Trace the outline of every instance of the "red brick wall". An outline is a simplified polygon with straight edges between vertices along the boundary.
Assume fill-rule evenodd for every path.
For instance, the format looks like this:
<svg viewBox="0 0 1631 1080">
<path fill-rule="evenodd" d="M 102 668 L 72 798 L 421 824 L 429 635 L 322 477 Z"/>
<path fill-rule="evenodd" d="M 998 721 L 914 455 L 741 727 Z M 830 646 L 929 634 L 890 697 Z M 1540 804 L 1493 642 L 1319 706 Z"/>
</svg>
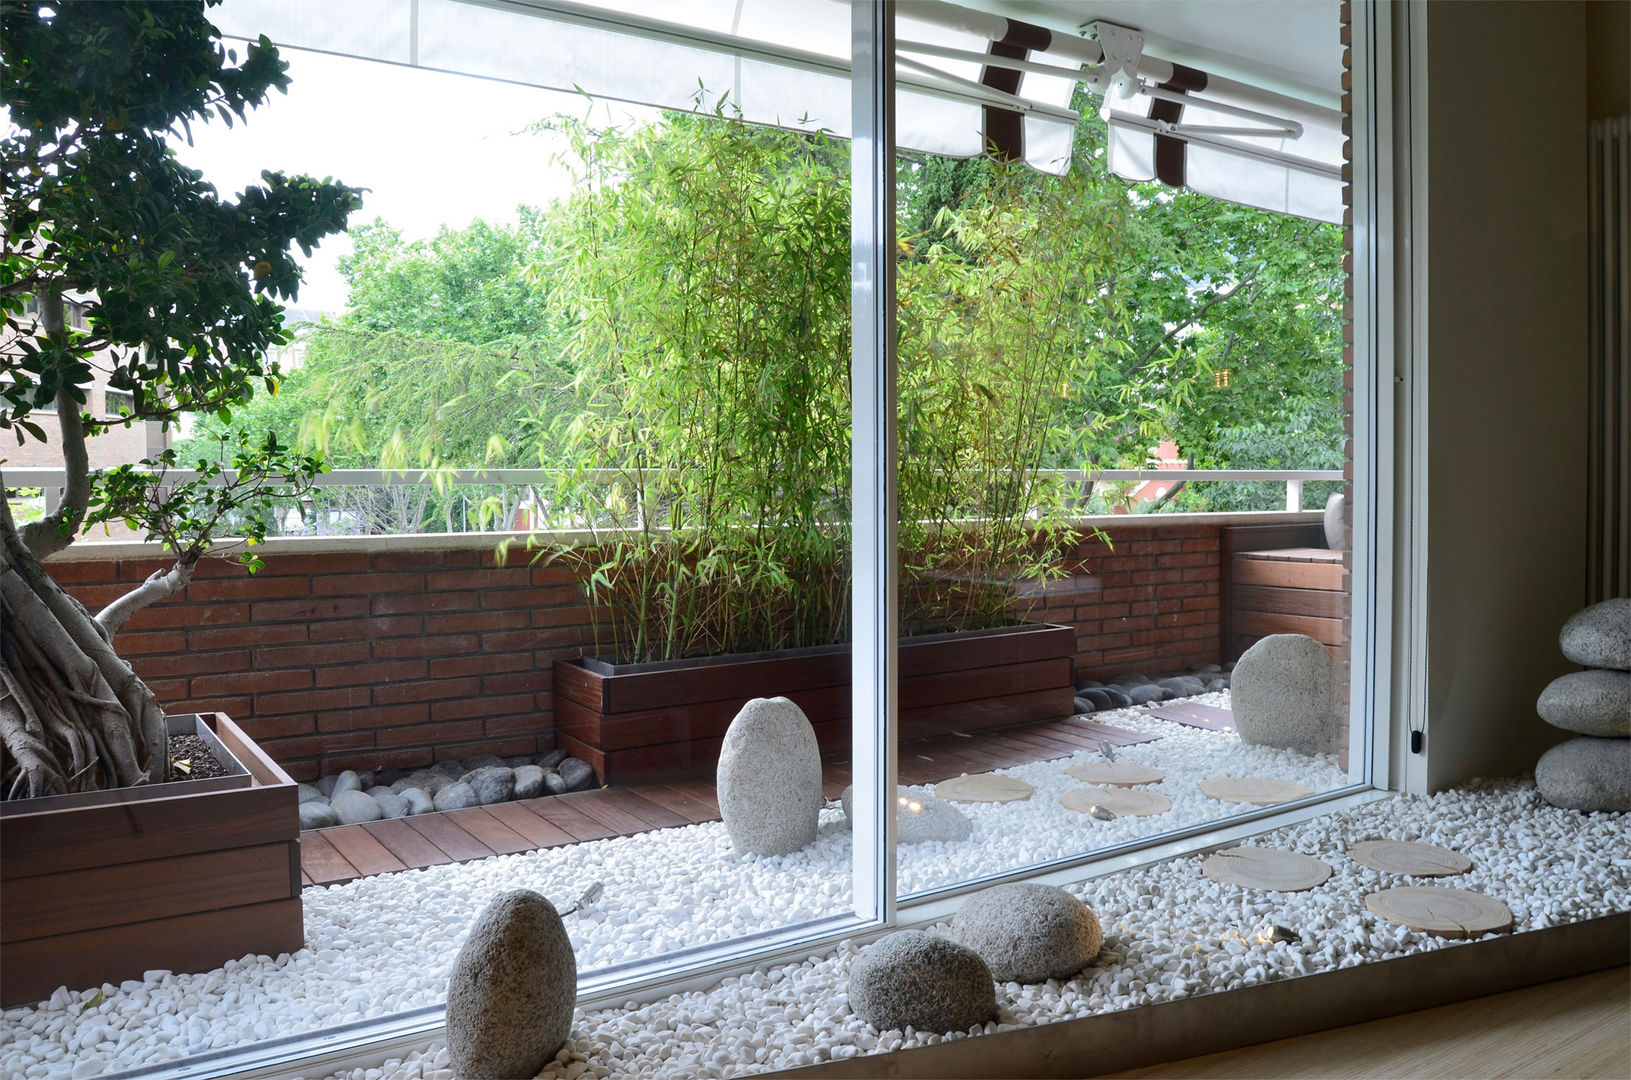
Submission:
<svg viewBox="0 0 1631 1080">
<path fill-rule="evenodd" d="M 570 570 L 497 563 L 491 550 L 309 554 L 267 554 L 265 569 L 253 576 L 228 561 L 206 560 L 185 594 L 135 614 L 114 643 L 170 712 L 225 711 L 299 780 L 346 768 L 405 767 L 478 753 L 517 754 L 553 747 L 552 664 L 557 657 L 578 655 L 593 642 L 589 619 Z M 1051 585 L 1032 617 L 1077 625 L 1077 668 L 1080 678 L 1138 669 L 1159 676 L 1221 659 L 1220 525 L 1111 528 L 1111 544 L 1085 540 L 1068 563 L 1073 576 Z M 166 564 L 154 559 L 93 560 L 82 547 L 73 559 L 52 561 L 51 573 L 94 611 Z"/>
<path fill-rule="evenodd" d="M 1077 626 L 1077 678 L 1097 678 L 1135 670 L 1158 677 L 1183 671 L 1195 665 L 1219 662 L 1222 654 L 1221 525 L 1110 528 L 1105 532 L 1109 542 L 1094 537 L 1082 541 L 1067 564 L 1073 576 L 1051 584 L 1033 617 Z"/>
<path fill-rule="evenodd" d="M 171 712 L 218 710 L 228 713 L 299 780 L 350 767 L 409 766 L 479 753 L 521 754 L 553 747 L 551 668 L 556 656 L 576 656 L 589 638 L 586 613 L 569 570 L 497 564 L 490 551 L 268 555 L 265 569 L 253 576 L 228 561 L 206 560 L 185 594 L 135 614 L 114 644 Z M 50 572 L 93 611 L 122 593 L 164 563 L 144 560 L 52 562 Z"/>
</svg>

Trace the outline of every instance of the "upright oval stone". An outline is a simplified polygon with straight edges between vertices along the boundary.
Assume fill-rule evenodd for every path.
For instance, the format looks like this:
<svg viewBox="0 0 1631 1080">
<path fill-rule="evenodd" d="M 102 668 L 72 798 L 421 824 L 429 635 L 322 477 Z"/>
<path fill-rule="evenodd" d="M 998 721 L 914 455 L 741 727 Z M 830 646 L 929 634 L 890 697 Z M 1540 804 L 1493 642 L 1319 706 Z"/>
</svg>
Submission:
<svg viewBox="0 0 1631 1080">
<path fill-rule="evenodd" d="M 1564 625 L 1560 633 L 1560 649 L 1569 660 L 1586 667 L 1631 670 L 1631 598 L 1616 598 L 1591 605 L 1571 617 Z"/>
<path fill-rule="evenodd" d="M 1631 738 L 1631 673 L 1609 670 L 1594 669 L 1564 675 L 1550 683 L 1540 694 L 1536 708 L 1540 717 L 1553 726 L 1580 734 L 1603 737 Z"/>
<path fill-rule="evenodd" d="M 576 966 L 574 952 L 560 916 L 549 900 L 530 890 L 515 890 L 499 896 L 479 915 L 454 963 L 447 992 L 446 1033 L 455 1074 L 464 1080 L 496 1080 L 534 1076 L 556 1056 L 569 1035 L 576 999 Z"/>
<path fill-rule="evenodd" d="M 724 738 L 717 770 L 717 796 L 720 812 L 734 847 L 740 852 L 767 856 L 782 855 L 798 850 L 815 840 L 823 798 L 820 754 L 813 728 L 799 707 L 784 697 L 753 699 L 746 704 L 732 722 Z"/>
<path fill-rule="evenodd" d="M 915 930 L 905 930 L 886 936 L 864 950 L 853 962 L 848 989 L 849 1002 L 855 1014 L 879 1030 L 912 1028 L 927 1032 L 959 1032 L 991 1020 L 996 1014 L 995 990 L 990 970 L 978 954 L 959 944 Z"/>
<path fill-rule="evenodd" d="M 1535 770 L 1536 785 L 1541 796 L 1554 806 L 1585 811 L 1631 811 L 1631 739 L 1580 737 L 1554 746 L 1540 757 Z"/>
<path fill-rule="evenodd" d="M 1243 653 L 1231 676 L 1231 709 L 1242 742 L 1291 749 L 1310 754 L 1328 751 L 1336 739 L 1334 708 L 1337 668 L 1329 651 L 1315 639 L 1302 634 L 1278 634 L 1262 638 Z"/>
</svg>

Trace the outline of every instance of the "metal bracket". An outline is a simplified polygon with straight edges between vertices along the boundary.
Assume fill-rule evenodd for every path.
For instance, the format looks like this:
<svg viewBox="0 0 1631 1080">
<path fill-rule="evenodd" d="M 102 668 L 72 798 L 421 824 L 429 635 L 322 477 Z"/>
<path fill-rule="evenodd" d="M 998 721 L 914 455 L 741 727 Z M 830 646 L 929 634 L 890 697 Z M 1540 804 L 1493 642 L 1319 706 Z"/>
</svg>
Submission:
<svg viewBox="0 0 1631 1080">
<path fill-rule="evenodd" d="M 1144 45 L 1144 38 L 1140 32 L 1120 25 L 1100 20 L 1084 24 L 1081 29 L 1085 35 L 1097 41 L 1103 52 L 1103 63 L 1086 80 L 1093 91 L 1108 98 L 1110 89 L 1115 89 L 1122 98 L 1131 98 L 1139 87 L 1138 68 Z"/>
</svg>

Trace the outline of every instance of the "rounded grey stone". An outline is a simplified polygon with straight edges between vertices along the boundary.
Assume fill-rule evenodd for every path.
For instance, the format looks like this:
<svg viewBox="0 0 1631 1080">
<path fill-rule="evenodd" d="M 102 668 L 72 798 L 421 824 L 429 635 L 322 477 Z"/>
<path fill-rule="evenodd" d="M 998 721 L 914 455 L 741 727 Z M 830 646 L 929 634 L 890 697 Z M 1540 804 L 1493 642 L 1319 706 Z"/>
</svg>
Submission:
<svg viewBox="0 0 1631 1080">
<path fill-rule="evenodd" d="M 1537 703 L 1537 713 L 1551 725 L 1580 734 L 1603 737 L 1631 737 L 1631 673 L 1604 669 L 1594 669 L 1565 675 L 1553 681 L 1542 691 Z"/>
<path fill-rule="evenodd" d="M 407 815 L 412 816 L 433 812 L 435 808 L 431 796 L 419 788 L 413 787 L 406 787 L 399 793 L 399 797 L 403 799 L 407 807 Z"/>
<path fill-rule="evenodd" d="M 544 770 L 537 765 L 525 764 L 514 769 L 514 798 L 519 800 L 538 797 L 543 791 Z"/>
<path fill-rule="evenodd" d="M 1017 883 L 994 886 L 970 897 L 951 922 L 951 938 L 979 954 L 997 980 L 1030 983 L 1069 978 L 1093 962 L 1102 947 L 1102 931 L 1096 915 L 1082 902 L 1059 887 L 1032 883 Z"/>
<path fill-rule="evenodd" d="M 407 774 L 404 770 L 393 768 L 387 768 L 374 771 L 374 786 L 390 786 Z"/>
<path fill-rule="evenodd" d="M 408 788 L 416 788 L 432 797 L 443 788 L 454 781 L 441 772 L 426 770 L 419 770 L 392 784 L 392 790 L 399 794 Z"/>
<path fill-rule="evenodd" d="M 915 930 L 905 930 L 884 937 L 859 954 L 852 964 L 848 989 L 849 1003 L 855 1014 L 880 1031 L 910 1027 L 924 1032 L 958 1032 L 993 1019 L 996 1014 L 995 990 L 990 970 L 978 954 L 962 945 Z"/>
<path fill-rule="evenodd" d="M 1124 708 L 1133 705 L 1132 700 L 1125 690 L 1111 686 L 1106 686 L 1101 691 L 1110 698 L 1113 707 Z"/>
<path fill-rule="evenodd" d="M 330 802 L 341 824 L 358 824 L 382 819 L 384 815 L 379 803 L 361 791 L 339 791 Z"/>
<path fill-rule="evenodd" d="M 465 1080 L 502 1080 L 536 1075 L 554 1058 L 569 1037 L 576 999 L 577 969 L 573 949 L 559 914 L 547 899 L 529 890 L 516 890 L 498 896 L 477 919 L 451 967 L 446 1004 L 446 1032 L 454 1073 Z"/>
<path fill-rule="evenodd" d="M 1170 690 L 1181 697 L 1194 696 L 1205 692 L 1205 683 L 1201 679 L 1191 675 L 1183 675 L 1160 680 L 1157 684 L 1164 689 Z"/>
<path fill-rule="evenodd" d="M 1080 691 L 1079 696 L 1085 698 L 1093 703 L 1096 710 L 1106 710 L 1114 707 L 1114 702 L 1109 693 L 1103 689 L 1090 687 Z"/>
<path fill-rule="evenodd" d="M 1074 698 L 1074 708 L 1077 715 L 1094 713 L 1098 707 L 1094 701 L 1078 693 Z"/>
<path fill-rule="evenodd" d="M 766 856 L 782 855 L 798 850 L 815 840 L 823 798 L 820 752 L 812 726 L 798 706 L 784 697 L 751 699 L 739 712 L 725 734 L 717 766 L 717 795 L 720 812 L 736 851 Z"/>
<path fill-rule="evenodd" d="M 302 803 L 325 800 L 324 796 L 316 787 L 300 782 L 297 786 L 298 801 Z"/>
<path fill-rule="evenodd" d="M 1337 673 L 1335 662 L 1326 648 L 1313 638 L 1299 634 L 1276 634 L 1261 639 L 1244 652 L 1231 676 L 1231 710 L 1242 742 L 1290 749 L 1311 755 L 1329 750 L 1337 736 L 1334 709 Z"/>
<path fill-rule="evenodd" d="M 360 775 L 356 771 L 346 770 L 338 774 L 329 796 L 331 800 L 342 793 L 355 791 L 360 792 L 364 790 Z"/>
<path fill-rule="evenodd" d="M 1139 684 L 1131 687 L 1128 694 L 1131 705 L 1144 705 L 1162 700 L 1164 696 L 1162 687 L 1152 684 Z"/>
<path fill-rule="evenodd" d="M 513 769 L 502 765 L 481 767 L 467 774 L 462 778 L 461 782 L 469 785 L 481 805 L 491 805 L 508 801 L 513 797 L 515 788 L 515 774 Z"/>
<path fill-rule="evenodd" d="M 1631 739 L 1579 737 L 1557 745 L 1542 755 L 1536 765 L 1535 776 L 1537 789 L 1546 801 L 1559 807 L 1584 811 L 1631 811 Z"/>
<path fill-rule="evenodd" d="M 386 786 L 376 786 L 367 790 L 366 794 L 378 804 L 383 817 L 387 819 L 393 819 L 408 816 L 409 810 L 406 800 Z"/>
<path fill-rule="evenodd" d="M 338 780 L 338 775 L 325 775 L 317 780 L 314 785 L 321 795 L 326 798 L 330 796 L 334 790 Z"/>
<path fill-rule="evenodd" d="M 1560 633 L 1560 648 L 1569 660 L 1586 667 L 1631 670 L 1631 598 L 1619 598 L 1604 601 L 1586 608 L 1571 617 L 1564 625 Z"/>
<path fill-rule="evenodd" d="M 302 830 L 320 829 L 341 824 L 339 817 L 334 810 L 326 801 L 316 800 L 299 803 L 300 826 Z"/>
<path fill-rule="evenodd" d="M 557 748 L 539 756 L 536 763 L 543 768 L 558 768 L 559 764 L 569 756 L 564 749 Z"/>
<path fill-rule="evenodd" d="M 573 792 L 589 790 L 599 786 L 593 769 L 587 762 L 568 756 L 560 762 L 556 770 L 569 791 Z"/>
<path fill-rule="evenodd" d="M 1346 535 L 1346 526 L 1343 519 L 1345 498 L 1343 494 L 1339 492 L 1330 495 L 1325 506 L 1323 518 L 1323 529 L 1327 548 L 1336 551 L 1347 550 Z"/>
<path fill-rule="evenodd" d="M 489 767 L 500 767 L 505 766 L 504 760 L 500 757 L 490 754 L 478 754 L 465 759 L 462 764 L 466 773 Z"/>
<path fill-rule="evenodd" d="M 950 802 L 932 796 L 916 795 L 902 790 L 897 797 L 896 812 L 898 844 L 912 844 L 930 842 L 953 842 L 966 840 L 972 833 L 972 821 L 958 808 Z M 840 802 L 846 822 L 852 822 L 853 785 L 841 792 Z M 902 798 L 907 800 L 906 806 L 899 803 Z"/>
<path fill-rule="evenodd" d="M 565 794 L 569 790 L 566 783 L 555 768 L 543 768 L 543 776 L 544 794 L 549 795 Z"/>
<path fill-rule="evenodd" d="M 1199 676 L 1218 674 L 1224 669 L 1218 664 L 1214 663 L 1196 665 L 1191 672 Z"/>
<path fill-rule="evenodd" d="M 456 781 L 468 770 L 458 761 L 442 761 L 433 766 L 431 770 L 442 774 L 452 781 Z"/>
<path fill-rule="evenodd" d="M 533 759 L 531 755 L 516 755 L 503 758 L 502 764 L 513 769 L 534 764 Z"/>
<path fill-rule="evenodd" d="M 1227 677 L 1221 676 L 1213 678 L 1206 683 L 1206 691 L 1210 693 L 1215 693 L 1229 688 L 1229 681 Z"/>
<path fill-rule="evenodd" d="M 479 798 L 468 783 L 455 782 L 441 789 L 433 798 L 434 810 L 443 811 L 468 808 L 479 805 Z"/>
<path fill-rule="evenodd" d="M 1131 672 L 1117 674 L 1108 681 L 1112 684 L 1116 684 L 1126 687 L 1151 684 L 1155 681 L 1151 676 L 1141 673 Z"/>
</svg>

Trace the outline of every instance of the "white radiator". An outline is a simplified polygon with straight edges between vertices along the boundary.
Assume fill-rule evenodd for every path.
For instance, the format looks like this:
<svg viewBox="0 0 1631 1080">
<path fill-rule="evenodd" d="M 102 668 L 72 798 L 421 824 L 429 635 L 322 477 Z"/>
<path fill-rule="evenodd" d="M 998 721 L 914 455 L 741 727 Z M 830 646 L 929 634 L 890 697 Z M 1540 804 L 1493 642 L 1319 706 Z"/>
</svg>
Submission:
<svg viewBox="0 0 1631 1080">
<path fill-rule="evenodd" d="M 1590 395 L 1588 484 L 1590 600 L 1631 596 L 1631 117 L 1591 122 L 1588 187 L 1589 213 Z"/>
</svg>

